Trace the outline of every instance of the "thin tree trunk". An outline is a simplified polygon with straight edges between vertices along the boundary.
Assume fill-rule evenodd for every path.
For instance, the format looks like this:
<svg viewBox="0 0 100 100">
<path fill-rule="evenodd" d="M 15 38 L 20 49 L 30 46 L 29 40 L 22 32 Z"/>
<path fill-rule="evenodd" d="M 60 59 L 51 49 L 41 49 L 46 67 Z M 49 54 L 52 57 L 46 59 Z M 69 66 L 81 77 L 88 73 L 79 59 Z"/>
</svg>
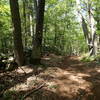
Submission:
<svg viewBox="0 0 100 100">
<path fill-rule="evenodd" d="M 26 37 L 27 33 L 27 29 L 26 16 L 26 0 L 23 0 L 23 11 L 24 23 L 23 25 L 24 29 L 24 46 L 27 47 L 27 35 Z"/>
<path fill-rule="evenodd" d="M 45 24 L 44 32 L 43 43 L 44 48 L 46 45 L 47 39 L 46 41 L 47 35 L 47 24 Z"/>
<path fill-rule="evenodd" d="M 57 43 L 57 25 L 55 21 L 55 31 L 54 42 L 55 47 Z"/>
<path fill-rule="evenodd" d="M 33 36 L 34 38 L 34 22 L 33 24 L 34 20 L 34 9 L 33 4 L 33 0 L 30 0 L 29 5 L 28 9 L 29 8 L 30 8 L 30 12 L 29 16 L 30 22 L 30 36 L 32 37 Z"/>
</svg>

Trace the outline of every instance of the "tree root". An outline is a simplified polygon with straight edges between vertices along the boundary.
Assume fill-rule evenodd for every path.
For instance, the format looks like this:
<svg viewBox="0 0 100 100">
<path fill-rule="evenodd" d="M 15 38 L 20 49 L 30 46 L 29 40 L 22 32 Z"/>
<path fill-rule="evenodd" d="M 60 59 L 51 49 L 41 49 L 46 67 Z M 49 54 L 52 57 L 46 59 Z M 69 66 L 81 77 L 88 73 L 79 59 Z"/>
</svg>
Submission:
<svg viewBox="0 0 100 100">
<path fill-rule="evenodd" d="M 27 97 L 33 93 L 37 92 L 39 90 L 45 86 L 45 83 L 44 83 L 38 87 L 37 88 L 32 90 L 24 95 L 21 100 L 23 100 Z"/>
</svg>

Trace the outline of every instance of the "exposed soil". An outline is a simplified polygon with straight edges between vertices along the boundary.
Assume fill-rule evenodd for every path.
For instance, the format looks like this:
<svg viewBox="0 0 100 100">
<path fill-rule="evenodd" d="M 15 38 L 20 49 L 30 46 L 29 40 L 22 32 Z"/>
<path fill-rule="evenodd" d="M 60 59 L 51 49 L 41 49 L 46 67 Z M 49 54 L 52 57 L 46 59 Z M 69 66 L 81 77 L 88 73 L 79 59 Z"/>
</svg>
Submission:
<svg viewBox="0 0 100 100">
<path fill-rule="evenodd" d="M 33 92 L 27 96 L 24 100 L 100 100 L 100 66 L 95 63 L 97 62 L 84 63 L 80 61 L 80 57 L 76 56 L 70 56 L 72 57 L 66 56 L 57 56 L 53 54 L 49 54 L 51 55 L 45 56 L 43 57 L 41 62 L 44 64 L 42 65 L 35 66 L 33 65 L 22 66 L 22 67 L 26 73 L 27 74 L 24 73 L 22 69 L 19 68 L 11 72 L 1 72 L 0 75 L 0 92 L 1 96 L 0 100 L 17 100 L 21 100 L 23 96 L 24 96 L 31 91 L 37 88 L 42 84 L 45 83 L 45 85 L 40 89 L 35 92 Z M 12 95 L 7 99 L 8 98 L 4 95 L 7 94 L 7 91 L 13 91 L 12 93 L 8 92 Z"/>
</svg>

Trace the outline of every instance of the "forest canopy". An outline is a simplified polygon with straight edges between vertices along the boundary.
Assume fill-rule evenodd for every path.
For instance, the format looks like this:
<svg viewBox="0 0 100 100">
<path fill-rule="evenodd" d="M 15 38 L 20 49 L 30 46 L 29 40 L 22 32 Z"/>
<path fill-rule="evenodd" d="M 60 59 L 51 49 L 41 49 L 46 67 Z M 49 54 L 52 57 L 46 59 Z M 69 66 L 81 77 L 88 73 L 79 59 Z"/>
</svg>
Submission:
<svg viewBox="0 0 100 100">
<path fill-rule="evenodd" d="M 29 0 L 16 0 L 16 8 L 14 5 L 12 1 L 13 0 L 1 0 L 0 3 L 0 52 L 5 54 L 9 54 L 13 52 L 15 56 L 18 55 L 22 54 L 22 58 L 20 57 L 20 61 L 21 59 L 25 58 L 23 52 L 29 50 L 30 54 L 30 62 L 34 60 L 31 59 L 40 59 L 42 54 L 49 53 L 54 53 L 58 55 L 81 55 L 85 53 L 89 53 L 89 55 L 97 55 L 99 52 L 100 46 L 99 48 L 100 37 L 99 32 L 100 34 L 100 5 L 99 0 L 72 0 L 68 1 L 64 0 L 49 0 L 43 1 Z M 18 51 L 16 46 L 20 46 L 20 50 Z M 16 45 L 19 44 L 21 45 Z"/>
</svg>

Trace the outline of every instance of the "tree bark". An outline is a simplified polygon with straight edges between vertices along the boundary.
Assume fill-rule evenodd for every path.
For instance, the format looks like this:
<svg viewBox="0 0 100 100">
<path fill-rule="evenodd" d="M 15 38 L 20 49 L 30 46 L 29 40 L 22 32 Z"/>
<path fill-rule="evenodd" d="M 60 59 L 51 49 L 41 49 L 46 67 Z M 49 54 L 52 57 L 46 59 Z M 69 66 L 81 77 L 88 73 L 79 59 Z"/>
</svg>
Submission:
<svg viewBox="0 0 100 100">
<path fill-rule="evenodd" d="M 42 53 L 42 43 L 43 33 L 43 29 L 44 15 L 45 4 L 45 0 L 37 0 L 36 5 L 37 3 L 36 8 L 36 30 L 35 37 L 33 43 L 34 41 L 33 46 L 33 48 L 31 60 L 31 63 L 35 64 L 39 64 L 41 59 Z"/>
<path fill-rule="evenodd" d="M 27 22 L 26 9 L 26 2 L 27 4 L 26 0 L 23 0 L 23 20 L 24 18 L 23 24 L 24 30 L 23 28 L 24 34 L 24 47 L 27 47 Z"/>
<path fill-rule="evenodd" d="M 88 45 L 89 51 L 90 56 L 98 54 L 97 53 L 97 41 L 96 30 L 95 25 L 96 27 L 95 22 L 93 15 L 93 12 L 91 6 L 91 2 L 92 1 L 88 0 L 88 10 L 87 8 L 88 14 L 88 24 L 86 23 L 84 18 L 83 17 L 82 15 L 82 26 L 84 34 L 84 36 L 86 40 Z M 89 27 L 88 28 L 88 26 L 89 26 Z"/>
<path fill-rule="evenodd" d="M 97 44 L 96 31 L 96 26 L 95 28 L 96 24 L 95 26 L 95 20 L 93 16 L 93 12 L 91 2 L 91 0 L 88 0 L 88 10 L 89 22 L 90 36 L 90 44 L 92 45 L 92 49 L 91 50 L 90 55 L 96 55 L 97 53 Z"/>
<path fill-rule="evenodd" d="M 19 66 L 24 65 L 24 57 L 23 48 L 22 39 L 21 26 L 21 22 L 20 18 L 19 9 L 18 0 L 10 0 L 10 4 L 11 14 L 13 26 L 13 30 L 14 44 L 14 53 L 16 61 L 17 62 Z"/>
</svg>

